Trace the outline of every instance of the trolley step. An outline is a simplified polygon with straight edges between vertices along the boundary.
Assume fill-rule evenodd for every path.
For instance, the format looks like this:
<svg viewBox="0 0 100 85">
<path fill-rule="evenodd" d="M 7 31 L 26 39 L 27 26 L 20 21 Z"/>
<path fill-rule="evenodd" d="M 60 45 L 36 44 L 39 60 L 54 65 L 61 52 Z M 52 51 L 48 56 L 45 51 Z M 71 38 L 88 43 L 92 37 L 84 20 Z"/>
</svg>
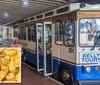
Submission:
<svg viewBox="0 0 100 85">
<path fill-rule="evenodd" d="M 100 81 L 79 81 L 80 84 L 78 85 L 100 85 Z"/>
</svg>

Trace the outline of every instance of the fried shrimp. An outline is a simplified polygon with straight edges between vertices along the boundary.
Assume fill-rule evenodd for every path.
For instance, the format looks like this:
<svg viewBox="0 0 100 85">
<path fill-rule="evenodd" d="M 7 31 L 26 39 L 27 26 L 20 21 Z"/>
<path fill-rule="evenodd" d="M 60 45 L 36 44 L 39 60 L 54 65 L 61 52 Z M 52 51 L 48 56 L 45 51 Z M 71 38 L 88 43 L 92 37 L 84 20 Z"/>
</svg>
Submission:
<svg viewBox="0 0 100 85">
<path fill-rule="evenodd" d="M 3 52 L 4 48 L 2 48 L 1 47 L 0 52 Z"/>
<path fill-rule="evenodd" d="M 17 48 L 6 48 L 4 49 L 0 48 L 0 82 L 20 82 L 21 81 L 20 78 L 20 73 L 21 75 L 20 70 L 20 57 L 21 49 Z"/>
</svg>

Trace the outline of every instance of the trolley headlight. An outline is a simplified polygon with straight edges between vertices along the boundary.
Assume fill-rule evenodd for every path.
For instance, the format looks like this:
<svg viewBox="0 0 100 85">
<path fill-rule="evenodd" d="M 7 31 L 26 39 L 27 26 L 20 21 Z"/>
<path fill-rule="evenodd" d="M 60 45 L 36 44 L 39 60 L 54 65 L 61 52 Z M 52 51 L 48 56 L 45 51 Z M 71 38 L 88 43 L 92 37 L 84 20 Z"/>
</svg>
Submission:
<svg viewBox="0 0 100 85">
<path fill-rule="evenodd" d="M 96 66 L 95 69 L 97 72 L 99 70 L 98 66 Z"/>
<path fill-rule="evenodd" d="M 91 68 L 90 67 L 86 67 L 86 72 L 88 72 L 88 74 L 91 70 Z"/>
</svg>

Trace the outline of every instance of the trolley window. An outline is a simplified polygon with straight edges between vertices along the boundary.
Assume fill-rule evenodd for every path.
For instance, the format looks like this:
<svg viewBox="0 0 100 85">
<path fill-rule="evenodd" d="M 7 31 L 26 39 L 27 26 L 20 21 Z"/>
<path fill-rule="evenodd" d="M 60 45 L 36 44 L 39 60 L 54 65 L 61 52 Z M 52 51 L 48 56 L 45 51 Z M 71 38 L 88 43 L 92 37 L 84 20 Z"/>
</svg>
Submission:
<svg viewBox="0 0 100 85">
<path fill-rule="evenodd" d="M 18 26 L 19 32 L 18 38 L 21 39 L 20 36 L 20 26 Z"/>
<path fill-rule="evenodd" d="M 24 40 L 22 39 L 24 39 L 24 34 L 23 36 L 24 32 L 23 29 L 24 31 L 24 25 L 21 24 L 20 27 L 20 39 Z"/>
<path fill-rule="evenodd" d="M 79 39 L 79 45 L 82 46 L 93 46 L 96 42 L 96 46 L 100 46 L 100 39 L 99 41 L 100 33 L 100 19 L 98 18 L 83 18 L 79 20 L 79 36 L 80 34 Z M 97 43 L 97 41 L 98 41 L 98 42 Z"/>
<path fill-rule="evenodd" d="M 66 18 L 64 22 L 64 44 L 68 46 L 74 46 L 75 42 L 75 24 L 73 19 L 71 18 Z"/>
<path fill-rule="evenodd" d="M 34 41 L 35 43 L 36 39 L 36 25 L 35 24 L 31 26 L 31 31 L 32 41 Z"/>
<path fill-rule="evenodd" d="M 30 42 L 32 38 L 30 37 L 32 37 L 31 34 L 31 28 L 32 27 L 28 26 L 28 39 Z"/>
<path fill-rule="evenodd" d="M 15 33 L 16 35 L 15 30 L 17 28 L 13 27 L 13 31 L 14 37 L 16 36 Z"/>
<path fill-rule="evenodd" d="M 26 40 L 26 25 L 24 23 L 23 32 L 23 39 Z"/>
<path fill-rule="evenodd" d="M 18 37 L 20 40 L 20 26 L 18 24 Z"/>
<path fill-rule="evenodd" d="M 43 26 L 42 25 L 38 25 L 38 35 L 37 33 L 38 37 L 38 42 L 42 42 L 43 38 L 42 40 L 43 32 Z"/>
<path fill-rule="evenodd" d="M 14 37 L 18 37 L 19 35 L 19 31 L 18 26 L 14 26 L 13 29 Z"/>
<path fill-rule="evenodd" d="M 61 45 L 63 44 L 63 21 L 61 20 L 57 20 L 55 24 L 55 43 Z"/>
</svg>

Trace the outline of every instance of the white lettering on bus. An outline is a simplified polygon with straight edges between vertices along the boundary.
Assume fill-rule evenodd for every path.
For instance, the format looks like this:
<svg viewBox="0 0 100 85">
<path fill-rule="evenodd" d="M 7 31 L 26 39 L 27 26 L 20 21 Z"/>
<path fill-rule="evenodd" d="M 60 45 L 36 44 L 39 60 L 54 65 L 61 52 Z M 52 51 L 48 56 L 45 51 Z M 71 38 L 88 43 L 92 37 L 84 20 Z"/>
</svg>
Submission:
<svg viewBox="0 0 100 85">
<path fill-rule="evenodd" d="M 81 58 L 81 61 L 84 62 L 100 62 L 100 53 L 84 53 Z"/>
</svg>

